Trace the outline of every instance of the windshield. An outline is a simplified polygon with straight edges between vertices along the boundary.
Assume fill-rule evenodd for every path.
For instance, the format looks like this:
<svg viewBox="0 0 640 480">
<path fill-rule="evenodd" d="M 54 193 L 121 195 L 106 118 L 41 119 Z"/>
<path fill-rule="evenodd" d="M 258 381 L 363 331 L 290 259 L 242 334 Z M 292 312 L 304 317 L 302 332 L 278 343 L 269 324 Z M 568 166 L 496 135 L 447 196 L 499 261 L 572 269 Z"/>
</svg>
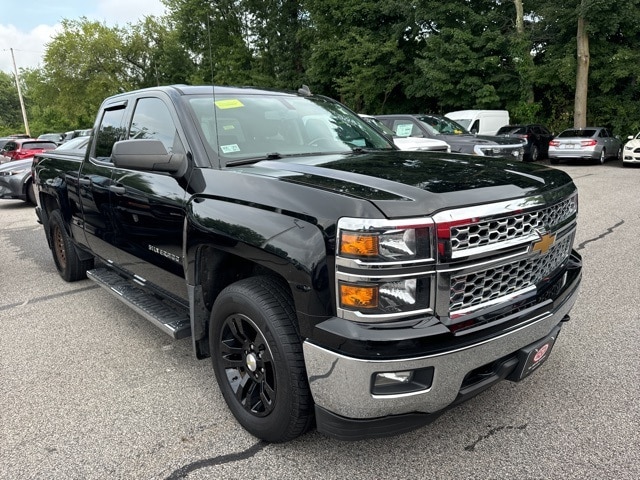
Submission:
<svg viewBox="0 0 640 480">
<path fill-rule="evenodd" d="M 373 126 L 387 135 L 393 137 L 398 136 L 392 129 L 388 127 L 381 121 L 374 117 L 368 116 L 366 117 L 362 117 L 366 122 Z"/>
<path fill-rule="evenodd" d="M 436 134 L 457 135 L 469 134 L 465 127 L 454 121 L 445 117 L 434 115 L 421 115 L 416 118 L 424 125 L 430 128 L 427 130 L 432 131 Z"/>
<path fill-rule="evenodd" d="M 500 128 L 496 134 L 497 135 L 525 135 L 526 133 L 526 127 L 520 126 L 505 126 Z"/>
<path fill-rule="evenodd" d="M 557 137 L 562 138 L 575 137 L 586 138 L 591 137 L 595 135 L 596 131 L 592 129 L 585 129 L 587 130 L 579 129 L 569 129 L 560 133 Z"/>
<path fill-rule="evenodd" d="M 274 95 L 237 94 L 215 96 L 215 103 L 211 96 L 193 96 L 188 100 L 204 136 L 211 147 L 222 157 L 228 161 L 262 158 L 278 158 L 282 156 L 350 152 L 365 149 L 378 149 L 391 150 L 395 147 L 381 134 L 344 106 L 327 98 L 274 94 Z"/>
</svg>

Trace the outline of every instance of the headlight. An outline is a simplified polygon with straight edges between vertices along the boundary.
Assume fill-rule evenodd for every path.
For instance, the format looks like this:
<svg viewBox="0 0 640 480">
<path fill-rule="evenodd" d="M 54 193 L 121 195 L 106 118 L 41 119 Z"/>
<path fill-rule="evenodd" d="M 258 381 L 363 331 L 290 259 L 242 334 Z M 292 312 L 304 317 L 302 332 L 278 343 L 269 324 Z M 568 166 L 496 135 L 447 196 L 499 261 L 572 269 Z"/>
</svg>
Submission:
<svg viewBox="0 0 640 480">
<path fill-rule="evenodd" d="M 407 226 L 407 227 L 383 229 L 371 229 L 360 231 L 341 231 L 339 241 L 339 255 L 365 261 L 392 261 L 415 260 L 431 257 L 430 229 L 426 226 Z"/>
<path fill-rule="evenodd" d="M 336 258 L 336 289 L 338 313 L 345 318 L 365 322 L 381 322 L 430 311 L 433 270 L 435 265 L 434 228 L 432 220 L 407 221 L 370 220 L 344 218 L 339 221 Z"/>
<path fill-rule="evenodd" d="M 5 170 L 0 172 L 0 176 L 10 176 L 14 175 L 23 174 L 29 171 L 31 169 L 27 168 L 22 168 L 24 169 L 9 170 Z"/>
</svg>

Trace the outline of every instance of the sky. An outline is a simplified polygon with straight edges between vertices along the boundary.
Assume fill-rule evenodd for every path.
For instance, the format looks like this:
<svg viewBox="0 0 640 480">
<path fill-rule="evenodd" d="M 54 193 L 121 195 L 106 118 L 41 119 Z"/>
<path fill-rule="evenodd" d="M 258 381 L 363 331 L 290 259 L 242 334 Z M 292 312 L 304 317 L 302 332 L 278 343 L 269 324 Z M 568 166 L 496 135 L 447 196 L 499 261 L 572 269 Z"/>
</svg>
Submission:
<svg viewBox="0 0 640 480">
<path fill-rule="evenodd" d="M 21 68 L 35 68 L 41 66 L 46 45 L 61 28 L 61 19 L 79 19 L 84 16 L 88 19 L 103 22 L 110 26 L 118 25 L 124 26 L 128 23 L 134 23 L 146 16 L 162 16 L 166 9 L 160 0 L 2 0 L 2 9 L 0 9 L 0 70 L 11 75 L 14 71 L 11 48 L 18 72 Z"/>
</svg>

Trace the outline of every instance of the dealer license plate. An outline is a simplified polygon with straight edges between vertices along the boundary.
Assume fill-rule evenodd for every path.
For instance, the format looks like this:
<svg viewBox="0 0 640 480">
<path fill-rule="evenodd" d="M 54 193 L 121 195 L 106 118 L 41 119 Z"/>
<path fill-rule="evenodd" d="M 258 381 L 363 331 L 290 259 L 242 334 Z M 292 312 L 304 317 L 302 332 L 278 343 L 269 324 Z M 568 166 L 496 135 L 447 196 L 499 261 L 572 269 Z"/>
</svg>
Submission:
<svg viewBox="0 0 640 480">
<path fill-rule="evenodd" d="M 549 357 L 554 344 L 560 332 L 560 326 L 558 326 L 548 336 L 541 340 L 520 350 L 518 354 L 519 360 L 518 366 L 514 372 L 509 377 L 509 379 L 517 382 L 527 377 L 540 367 Z"/>
</svg>

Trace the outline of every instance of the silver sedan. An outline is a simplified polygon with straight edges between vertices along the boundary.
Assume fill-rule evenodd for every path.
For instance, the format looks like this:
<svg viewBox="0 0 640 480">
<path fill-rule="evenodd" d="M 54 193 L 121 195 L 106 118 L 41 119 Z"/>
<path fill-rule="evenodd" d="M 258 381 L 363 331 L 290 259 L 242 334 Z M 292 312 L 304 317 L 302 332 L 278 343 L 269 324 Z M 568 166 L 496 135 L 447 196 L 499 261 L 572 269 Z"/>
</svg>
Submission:
<svg viewBox="0 0 640 480">
<path fill-rule="evenodd" d="M 33 157 L 23 160 L 11 161 L 0 166 L 0 199 L 20 199 L 26 201 L 35 205 L 36 201 L 34 192 L 32 186 L 32 182 L 31 169 L 33 161 Z"/>
<path fill-rule="evenodd" d="M 551 164 L 557 164 L 562 159 L 587 159 L 602 164 L 609 158 L 620 158 L 622 153 L 622 144 L 619 138 L 612 135 L 607 128 L 599 127 L 587 127 L 579 129 L 574 128 L 565 130 L 550 141 L 548 156 Z"/>
</svg>

